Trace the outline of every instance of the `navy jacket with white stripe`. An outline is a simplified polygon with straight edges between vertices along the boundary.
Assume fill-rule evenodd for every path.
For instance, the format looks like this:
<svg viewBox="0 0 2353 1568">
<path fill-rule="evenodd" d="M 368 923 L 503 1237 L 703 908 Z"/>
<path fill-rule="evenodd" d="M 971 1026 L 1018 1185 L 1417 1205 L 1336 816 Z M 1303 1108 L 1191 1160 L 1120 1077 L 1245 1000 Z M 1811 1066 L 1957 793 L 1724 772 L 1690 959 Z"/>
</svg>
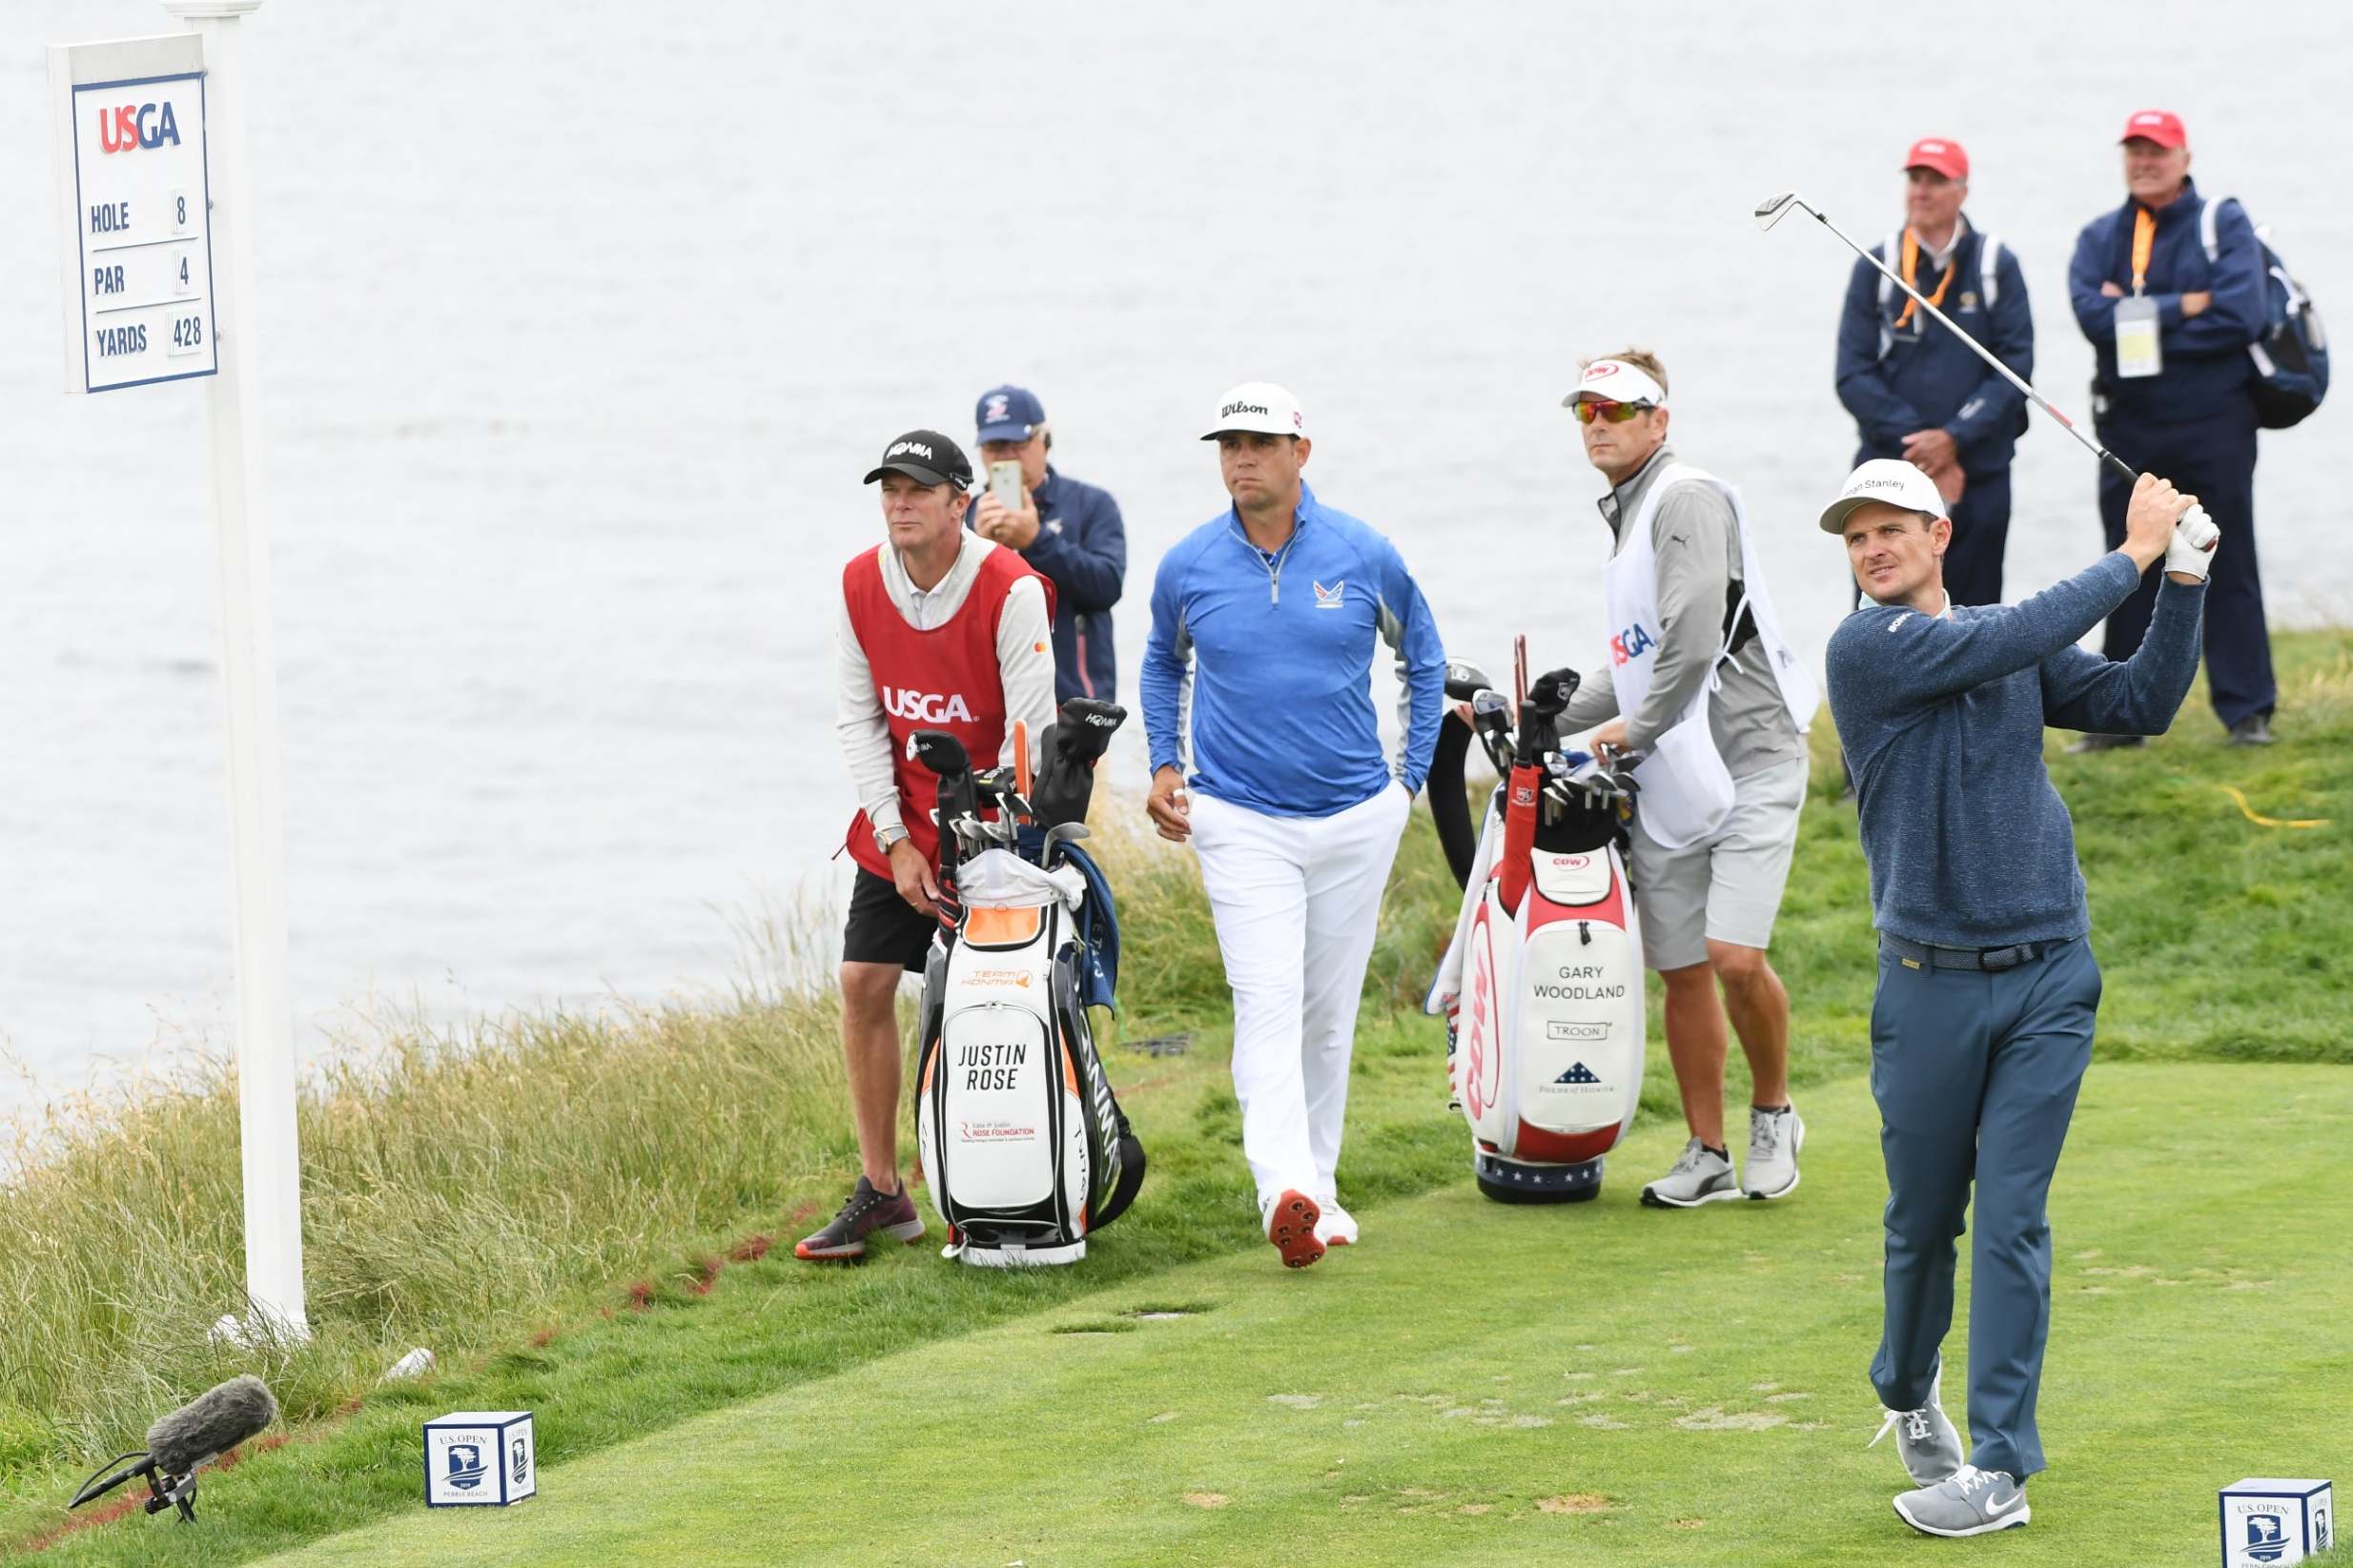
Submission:
<svg viewBox="0 0 2353 1568">
<path fill-rule="evenodd" d="M 1902 457 L 1904 436 L 1922 429 L 1942 428 L 1954 437 L 1965 475 L 1978 479 L 2006 471 L 2026 420 L 2025 398 L 1947 329 L 1918 309 L 1899 332 L 1894 325 L 1908 298 L 1858 257 L 1847 292 L 1838 334 L 1835 377 L 1839 399 L 1857 421 L 1860 443 L 1855 460 Z M 2034 376 L 2033 322 L 2022 270 L 2015 254 L 2002 242 L 1989 276 L 1983 263 L 1986 237 L 1963 215 L 1964 230 L 1951 264 L 1954 273 L 1940 308 L 2024 379 Z M 1938 275 L 1924 255 L 1914 285 L 1934 298 Z M 1900 234 L 1873 250 L 1900 272 Z"/>
</svg>

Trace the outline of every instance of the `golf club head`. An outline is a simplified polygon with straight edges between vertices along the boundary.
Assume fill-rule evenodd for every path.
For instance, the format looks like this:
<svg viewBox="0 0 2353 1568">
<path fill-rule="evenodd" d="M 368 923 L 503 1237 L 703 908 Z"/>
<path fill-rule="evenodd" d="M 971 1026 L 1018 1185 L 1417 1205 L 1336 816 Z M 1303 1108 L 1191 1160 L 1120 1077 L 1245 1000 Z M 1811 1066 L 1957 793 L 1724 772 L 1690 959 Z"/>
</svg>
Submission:
<svg viewBox="0 0 2353 1568">
<path fill-rule="evenodd" d="M 909 737 L 909 754 L 935 774 L 944 776 L 967 772 L 971 769 L 969 756 L 959 740 L 948 732 L 936 730 L 917 730 Z"/>
<path fill-rule="evenodd" d="M 1089 764 L 1104 754 L 1113 733 L 1123 723 L 1128 712 L 1116 703 L 1087 698 L 1073 698 L 1062 703 L 1055 726 L 1055 745 L 1046 749 L 1050 766 L 1056 761 L 1077 764 Z"/>
<path fill-rule="evenodd" d="M 1474 701 L 1480 693 L 1493 684 L 1479 667 L 1465 661 L 1448 660 L 1445 668 L 1444 693 L 1449 699 L 1461 702 Z"/>
<path fill-rule="evenodd" d="M 1564 667 L 1544 673 L 1529 688 L 1528 702 L 1548 717 L 1556 716 L 1565 709 L 1581 682 L 1581 674 L 1573 668 Z"/>
<path fill-rule="evenodd" d="M 1769 232 L 1785 216 L 1799 205 L 1797 193 L 1785 191 L 1770 195 L 1756 206 L 1753 216 L 1760 230 Z"/>
</svg>

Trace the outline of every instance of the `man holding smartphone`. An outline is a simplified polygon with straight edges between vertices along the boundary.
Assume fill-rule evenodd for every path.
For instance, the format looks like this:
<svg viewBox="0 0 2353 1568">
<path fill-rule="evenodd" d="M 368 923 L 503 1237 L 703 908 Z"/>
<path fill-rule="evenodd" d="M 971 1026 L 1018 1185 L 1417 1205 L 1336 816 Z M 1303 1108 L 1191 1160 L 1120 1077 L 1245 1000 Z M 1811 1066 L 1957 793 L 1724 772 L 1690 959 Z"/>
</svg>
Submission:
<svg viewBox="0 0 2353 1568">
<path fill-rule="evenodd" d="M 1116 702 L 1115 663 L 1111 611 L 1122 595 L 1126 561 L 1124 524 L 1117 503 L 1108 492 L 1059 473 L 1048 460 L 1054 441 L 1040 401 L 1028 389 L 1005 384 L 981 395 L 974 415 L 989 483 L 972 506 L 968 519 L 979 536 L 1013 548 L 1055 586 L 1057 605 L 1053 631 L 1057 703 L 1074 696 Z"/>
<path fill-rule="evenodd" d="M 1234 1002 L 1233 1074 L 1264 1234 L 1292 1268 L 1359 1240 L 1358 1224 L 1338 1205 L 1336 1185 L 1356 1018 L 1388 871 L 1439 737 L 1445 659 L 1431 611 L 1393 543 L 1361 520 L 1322 504 L 1301 477 L 1312 449 L 1298 402 L 1285 388 L 1258 381 L 1228 391 L 1202 439 L 1216 442 L 1230 506 L 1177 543 L 1157 568 L 1140 688 L 1154 777 L 1147 811 L 1163 838 L 1195 845 Z M 1385 757 L 1369 687 L 1377 639 L 1397 653 L 1404 735 L 1396 758 Z"/>
</svg>

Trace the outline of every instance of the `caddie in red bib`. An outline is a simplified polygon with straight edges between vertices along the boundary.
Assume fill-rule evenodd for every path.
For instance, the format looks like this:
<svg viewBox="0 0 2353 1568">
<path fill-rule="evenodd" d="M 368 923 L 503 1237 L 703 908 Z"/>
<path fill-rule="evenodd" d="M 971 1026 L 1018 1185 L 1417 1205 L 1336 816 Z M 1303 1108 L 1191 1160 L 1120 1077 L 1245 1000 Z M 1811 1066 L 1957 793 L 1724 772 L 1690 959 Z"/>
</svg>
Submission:
<svg viewBox="0 0 2353 1568">
<path fill-rule="evenodd" d="M 837 731 L 860 803 L 844 845 L 859 866 L 845 929 L 840 973 L 845 1057 L 863 1170 L 835 1219 L 795 1247 L 803 1259 L 854 1258 L 876 1232 L 911 1244 L 925 1228 L 900 1179 L 896 1146 L 902 1053 L 894 1010 L 900 975 L 920 970 L 938 920 L 936 780 L 911 756 L 910 739 L 918 729 L 943 730 L 955 736 L 978 765 L 1012 757 L 1009 736 L 1016 720 L 1035 738 L 1054 718 L 1053 586 L 1016 553 L 969 532 L 962 526 L 972 470 L 956 443 L 933 430 L 914 430 L 891 442 L 865 482 L 879 485 L 888 540 L 846 564 L 837 636 Z"/>
</svg>

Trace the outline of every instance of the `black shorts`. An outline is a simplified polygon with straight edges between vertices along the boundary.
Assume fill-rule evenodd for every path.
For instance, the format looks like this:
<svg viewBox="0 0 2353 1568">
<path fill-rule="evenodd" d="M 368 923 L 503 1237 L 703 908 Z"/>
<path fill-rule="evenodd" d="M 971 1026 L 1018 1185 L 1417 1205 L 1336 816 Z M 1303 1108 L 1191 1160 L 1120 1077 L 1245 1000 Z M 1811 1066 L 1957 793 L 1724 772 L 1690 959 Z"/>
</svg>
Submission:
<svg viewBox="0 0 2353 1568">
<path fill-rule="evenodd" d="M 847 962 L 896 964 L 908 970 L 922 973 L 933 934 L 941 928 L 937 917 L 915 909 L 901 897 L 892 883 L 860 866 L 857 873 L 843 937 L 843 961 Z"/>
</svg>

